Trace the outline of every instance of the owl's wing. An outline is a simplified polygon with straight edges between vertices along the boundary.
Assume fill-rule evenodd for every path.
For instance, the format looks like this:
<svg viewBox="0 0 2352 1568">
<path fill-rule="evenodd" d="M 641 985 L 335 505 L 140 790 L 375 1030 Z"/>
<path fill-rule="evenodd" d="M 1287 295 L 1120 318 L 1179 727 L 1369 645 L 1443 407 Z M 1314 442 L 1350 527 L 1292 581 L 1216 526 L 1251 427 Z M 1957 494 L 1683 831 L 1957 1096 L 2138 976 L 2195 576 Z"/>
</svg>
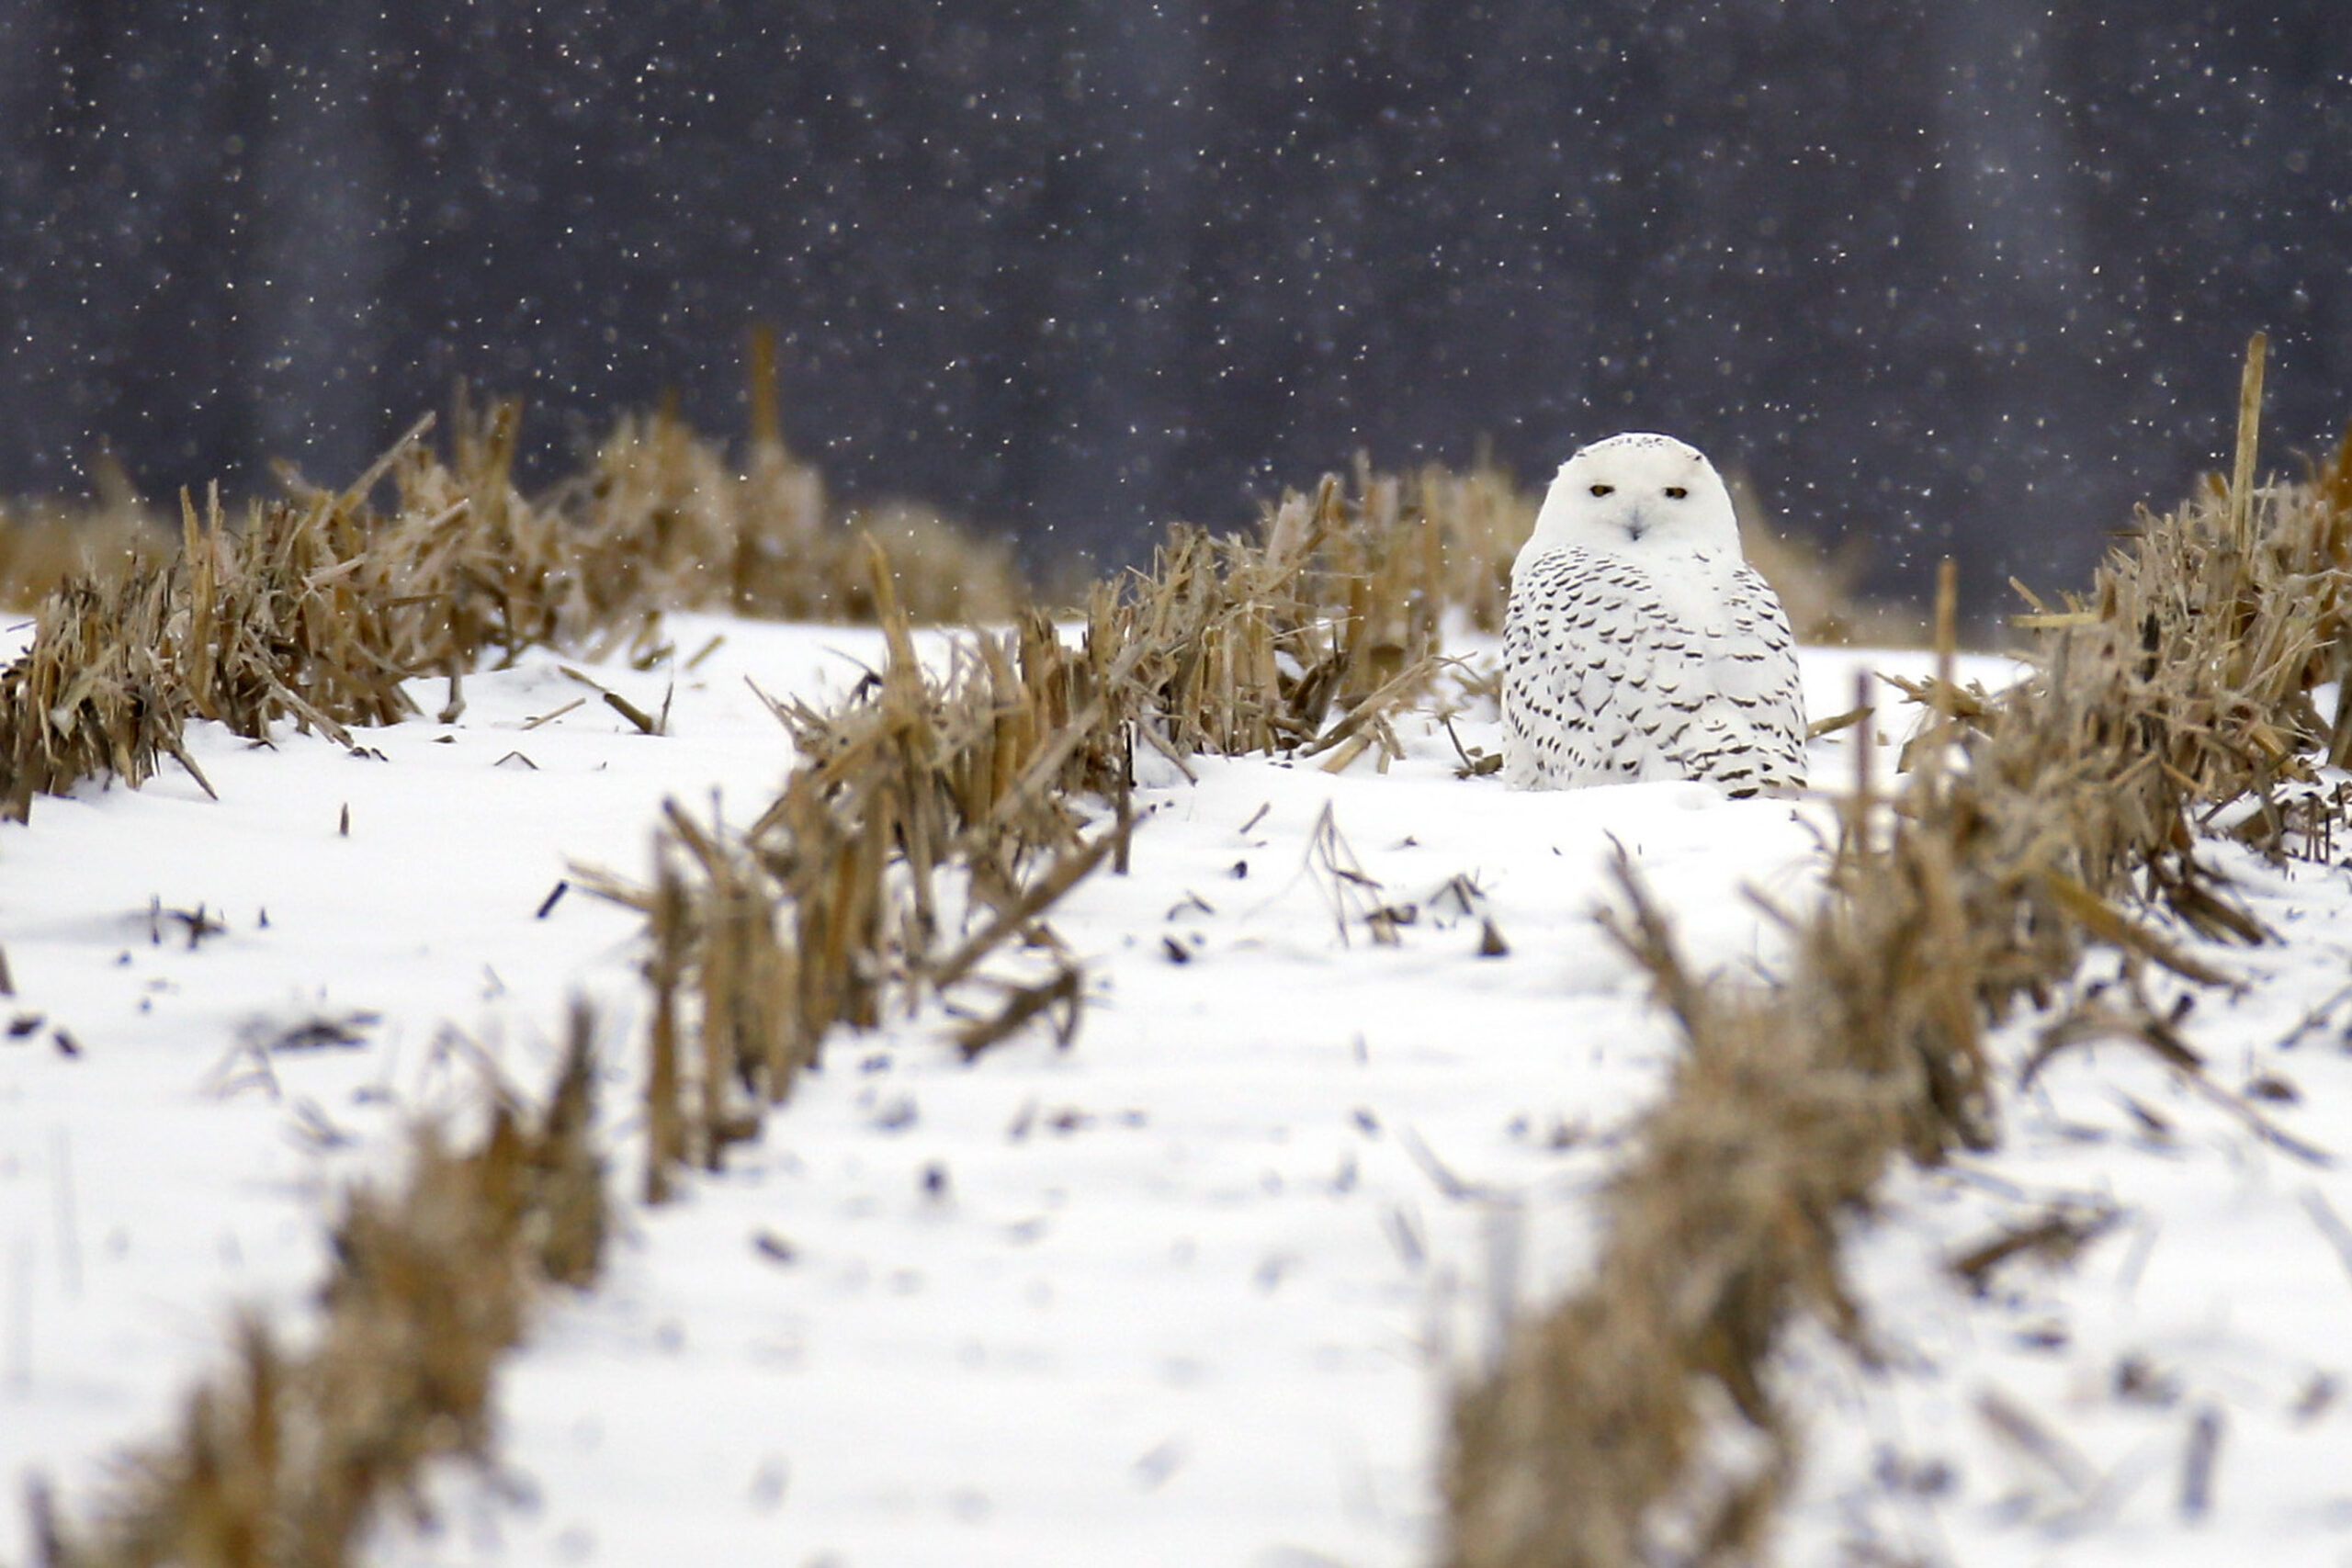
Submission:
<svg viewBox="0 0 2352 1568">
<path fill-rule="evenodd" d="M 1711 662 L 1713 683 L 1727 711 L 1722 716 L 1732 728 L 1745 732 L 1739 739 L 1769 759 L 1763 782 L 1801 784 L 1804 777 L 1804 747 L 1807 722 L 1795 643 L 1784 606 L 1769 584 L 1753 569 L 1743 565 L 1728 576 L 1724 604 L 1729 625 L 1726 635 L 1714 644 Z"/>
<path fill-rule="evenodd" d="M 1750 567 L 1743 565 L 1729 574 L 1724 603 L 1729 627 L 1713 660 L 1717 688 L 1735 700 L 1763 700 L 1792 694 L 1802 707 L 1794 639 L 1783 604 L 1764 579 Z"/>
</svg>

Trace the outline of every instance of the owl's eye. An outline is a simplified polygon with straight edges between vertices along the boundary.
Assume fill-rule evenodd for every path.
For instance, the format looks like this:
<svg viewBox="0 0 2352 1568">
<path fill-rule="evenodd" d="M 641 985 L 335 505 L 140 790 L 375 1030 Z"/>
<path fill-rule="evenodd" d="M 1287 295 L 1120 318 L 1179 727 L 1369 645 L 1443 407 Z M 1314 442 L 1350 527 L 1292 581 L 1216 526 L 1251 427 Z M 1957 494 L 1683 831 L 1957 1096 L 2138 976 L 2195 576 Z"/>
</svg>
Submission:
<svg viewBox="0 0 2352 1568">
<path fill-rule="evenodd" d="M 1590 493 L 1596 497 L 1604 497 L 1612 493 L 1615 486 L 1603 483 L 1597 483 L 1590 486 Z"/>
<path fill-rule="evenodd" d="M 1665 494 L 1669 498 L 1679 500 L 1686 498 L 1688 492 L 1687 488 L 1679 486 L 1666 488 Z"/>
</svg>

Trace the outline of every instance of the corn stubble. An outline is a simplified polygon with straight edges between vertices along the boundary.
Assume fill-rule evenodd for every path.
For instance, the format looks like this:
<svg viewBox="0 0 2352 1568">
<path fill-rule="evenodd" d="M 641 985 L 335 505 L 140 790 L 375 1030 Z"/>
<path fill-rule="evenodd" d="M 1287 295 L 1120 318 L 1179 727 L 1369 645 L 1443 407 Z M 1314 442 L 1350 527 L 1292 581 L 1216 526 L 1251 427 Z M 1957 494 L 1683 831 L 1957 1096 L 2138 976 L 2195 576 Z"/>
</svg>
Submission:
<svg viewBox="0 0 2352 1568">
<path fill-rule="evenodd" d="M 967 1061 L 1040 1021 L 1066 1046 L 1079 1027 L 1084 980 L 1046 919 L 1061 897 L 1105 863 L 1125 867 L 1135 747 L 1149 746 L 1182 768 L 1192 754 L 1289 750 L 1346 761 L 1369 747 L 1401 752 L 1388 721 L 1432 685 L 1442 618 L 1450 610 L 1498 622 L 1514 495 L 1492 478 L 1430 473 L 1409 484 L 1360 473 L 1353 494 L 1335 477 L 1272 508 L 1254 538 L 1175 529 L 1150 569 L 1095 589 L 1073 643 L 1042 611 L 959 640 L 943 662 L 919 657 L 891 560 L 874 546 L 866 589 L 886 634 L 885 666 L 835 710 L 772 703 L 801 757 L 779 797 L 741 831 L 668 806 L 646 886 L 583 869 L 583 884 L 639 911 L 648 923 L 651 993 L 644 1194 L 657 1203 L 673 1195 L 681 1168 L 718 1168 L 729 1144 L 752 1136 L 836 1026 L 865 1029 L 934 998 L 963 1017 L 951 1041 Z M 1014 979 L 989 961 L 1017 948 L 1030 955 Z M 1103 805 L 1095 823 L 1073 803 L 1087 796 Z"/>
<path fill-rule="evenodd" d="M 442 1456 L 490 1461 L 490 1399 L 496 1359 L 522 1338 L 536 1293 L 550 1283 L 585 1290 L 597 1273 L 606 1225 L 602 1172 L 594 1143 L 592 1021 L 578 1009 L 548 1104 L 535 1114 L 501 1093 L 483 1137 L 462 1151 L 433 1126 L 415 1133 L 405 1185 L 393 1194 L 360 1188 L 346 1195 L 315 1344 L 290 1349 L 256 1316 L 238 1320 L 233 1364 L 188 1395 L 175 1438 L 122 1459 L 112 1492 L 88 1529 L 71 1529 L 38 1488 L 33 1511 L 43 1568 L 275 1568 L 345 1563 L 379 1510 L 394 1498 L 416 1499 L 424 1464 Z"/>
<path fill-rule="evenodd" d="M 426 419 L 348 488 L 330 491 L 287 472 L 285 499 L 250 505 L 232 525 L 214 493 L 201 508 L 184 496 L 180 550 L 105 546 L 103 570 L 71 572 L 40 600 L 32 647 L 0 677 L 0 811 L 22 821 L 37 795 L 62 793 L 83 778 L 110 774 L 136 786 L 169 759 L 190 768 L 182 733 L 189 716 L 214 719 L 255 739 L 281 721 L 349 743 L 348 727 L 392 723 L 415 710 L 401 683 L 421 675 L 455 674 L 545 645 L 585 650 L 652 642 L 661 611 L 704 607 L 820 620 L 873 619 L 857 520 L 829 517 L 820 480 L 788 455 L 772 425 L 756 429 L 741 472 L 669 412 L 621 421 L 584 472 L 533 500 L 513 479 L 521 407 L 506 400 L 476 411 L 460 399 L 446 457 L 428 446 Z M 899 593 L 922 618 L 1008 615 L 1020 599 L 1008 549 L 903 508 L 872 522 L 899 547 Z M 0 528 L 0 568 L 21 556 L 54 557 Z M 4 583 L 15 598 L 43 585 L 47 568 Z"/>
<path fill-rule="evenodd" d="M 2262 340 L 2253 346 L 2236 478 L 2143 528 L 2099 569 L 2091 592 L 2025 620 L 2044 631 L 2033 678 L 1996 698 L 1957 688 L 1946 672 L 1912 689 L 1931 716 L 1891 793 L 1873 792 L 1865 749 L 1825 907 L 1791 921 L 1795 951 L 1783 983 L 1769 996 L 1694 980 L 1630 865 L 1620 871 L 1629 913 L 1611 923 L 1616 938 L 1646 970 L 1690 1044 L 1667 1100 L 1646 1122 L 1640 1149 L 1604 1198 L 1605 1247 L 1589 1284 L 1554 1311 L 1516 1327 L 1498 1364 L 1457 1390 L 1444 1479 L 1450 1568 L 1521 1568 L 1754 1561 L 1799 1455 L 1795 1418 L 1771 1390 L 1770 1351 L 1791 1318 L 1805 1314 L 1869 1357 L 1862 1318 L 1838 1275 L 1838 1227 L 1866 1213 L 1871 1190 L 1897 1153 L 1928 1164 L 1996 1135 L 1984 1030 L 2024 1004 L 2051 1004 L 2092 942 L 2200 982 L 2221 978 L 2149 927 L 2158 908 L 2204 937 L 2252 942 L 2265 935 L 2198 855 L 2198 822 L 2217 804 L 2249 796 L 2259 806 L 2242 831 L 2272 854 L 2290 852 L 2289 798 L 2310 779 L 2305 755 L 2352 730 L 2341 708 L 2330 724 L 2312 709 L 2312 691 L 2347 669 L 2346 591 L 2352 581 L 2352 437 L 2307 483 L 2252 487 L 2252 454 Z M 2060 1019 L 2041 1055 L 2094 1035 L 2142 1043 L 2211 1094 L 2221 1094 L 2143 1002 L 2124 1010 L 2108 998 L 2096 1020 Z M 1949 576 L 1939 618 L 1950 648 Z"/>
</svg>

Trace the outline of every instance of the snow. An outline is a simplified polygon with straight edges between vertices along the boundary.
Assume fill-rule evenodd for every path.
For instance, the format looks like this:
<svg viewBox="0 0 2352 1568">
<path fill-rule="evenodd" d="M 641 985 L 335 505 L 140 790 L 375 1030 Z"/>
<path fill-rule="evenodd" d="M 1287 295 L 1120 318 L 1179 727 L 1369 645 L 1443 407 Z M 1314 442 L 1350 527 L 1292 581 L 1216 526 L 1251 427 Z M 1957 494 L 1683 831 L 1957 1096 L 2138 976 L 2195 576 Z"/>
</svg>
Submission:
<svg viewBox="0 0 2352 1568">
<path fill-rule="evenodd" d="M 554 1300 L 502 1377 L 500 1473 L 440 1475 L 435 1527 L 389 1521 L 369 1547 L 381 1564 L 696 1561 L 865 1563 L 1417 1563 L 1430 1555 L 1446 1387 L 1488 1352 L 1502 1320 L 1572 1289 L 1590 1251 L 1590 1201 L 1672 1062 L 1676 1039 L 1592 919 L 1621 844 L 1709 972 L 1769 978 L 1779 938 L 1748 890 L 1789 907 L 1811 898 L 1855 731 L 1815 743 L 1815 799 L 1735 802 L 1683 784 L 1524 795 L 1455 774 L 1453 740 L 1416 717 L 1391 768 L 1210 758 L 1146 778 L 1130 875 L 1090 878 L 1049 918 L 1089 976 L 1078 1041 L 1024 1035 L 962 1066 L 937 1010 L 842 1036 L 758 1141 L 659 1211 L 636 1204 L 639 998 L 633 917 L 574 888 L 539 911 L 580 863 L 640 873 L 660 801 L 748 822 L 791 765 L 790 743 L 754 693 L 839 694 L 882 654 L 874 633 L 675 617 L 669 635 L 698 665 L 585 671 L 669 725 L 644 736 L 548 655 L 465 679 L 463 715 L 441 724 L 446 682 L 417 682 L 419 719 L 355 736 L 369 757 L 286 729 L 266 749 L 198 725 L 191 749 L 221 798 L 169 772 L 140 792 L 88 786 L 0 836 L 0 932 L 26 1031 L 0 1046 L 0 1554 L 27 1540 L 18 1478 L 39 1471 L 79 1514 L 121 1444 L 161 1434 L 241 1306 L 302 1323 L 341 1183 L 394 1170 L 405 1125 L 462 1103 L 476 1074 L 544 1084 L 568 995 L 597 1001 L 620 1234 L 596 1292 Z M 1940 1172 L 1899 1171 L 1850 1261 L 1887 1361 L 1876 1373 L 1805 1335 L 1784 1359 L 1815 1449 L 1784 1527 L 1788 1561 L 1826 1561 L 1860 1544 L 1960 1562 L 2338 1561 L 2352 1546 L 2345 1400 L 2352 1279 L 2318 1214 L 2352 1215 L 2352 1181 L 2263 1140 L 2126 1043 L 2072 1049 L 2006 1105 L 2004 1146 Z M 2271 1075 L 2301 1095 L 2260 1109 L 2311 1143 L 2352 1151 L 2346 871 L 2225 853 L 2284 944 L 2222 955 L 2246 988 L 2207 995 L 2183 1023 L 2228 1088 Z M 1943 1260 L 2062 1194 L 2102 1198 L 2123 1215 L 2071 1271 L 2013 1261 L 1974 1299 Z M 1812 711 L 1850 707 L 1858 669 L 1922 672 L 1921 656 L 1807 651 Z M 1382 902 L 1414 917 L 1382 946 L 1314 845 L 1326 820 Z M 2182 1454 L 2200 1419 L 2219 1438 L 2202 1516 L 2183 1516 Z M 2022 1455 L 1984 1410 L 2019 1411 L 2068 1447 L 2054 1462 Z M 337 1025 L 358 1043 L 271 1049 L 304 1025 Z M 2000 1037 L 2012 1062 L 2032 1046 L 2030 1019 Z M 1493 750 L 1496 727 L 1471 719 L 1461 740 Z M 1487 920 L 1510 951 L 1479 955 Z"/>
</svg>

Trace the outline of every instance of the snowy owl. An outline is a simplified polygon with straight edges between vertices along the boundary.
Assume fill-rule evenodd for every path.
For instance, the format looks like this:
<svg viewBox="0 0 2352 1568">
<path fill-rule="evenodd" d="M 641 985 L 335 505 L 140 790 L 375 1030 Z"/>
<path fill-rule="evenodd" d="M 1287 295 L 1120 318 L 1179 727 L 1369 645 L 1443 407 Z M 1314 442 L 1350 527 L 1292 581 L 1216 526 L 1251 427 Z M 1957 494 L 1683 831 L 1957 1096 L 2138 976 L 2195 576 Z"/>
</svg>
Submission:
<svg viewBox="0 0 2352 1568">
<path fill-rule="evenodd" d="M 1737 796 L 1804 782 L 1806 723 L 1791 627 L 1778 595 L 1744 560 L 1733 506 L 1720 476 L 1701 451 L 1666 435 L 1625 433 L 1579 449 L 1561 468 L 1513 565 L 1503 651 L 1503 776 L 1508 786 L 1527 790 L 1677 778 L 1707 781 Z"/>
</svg>

